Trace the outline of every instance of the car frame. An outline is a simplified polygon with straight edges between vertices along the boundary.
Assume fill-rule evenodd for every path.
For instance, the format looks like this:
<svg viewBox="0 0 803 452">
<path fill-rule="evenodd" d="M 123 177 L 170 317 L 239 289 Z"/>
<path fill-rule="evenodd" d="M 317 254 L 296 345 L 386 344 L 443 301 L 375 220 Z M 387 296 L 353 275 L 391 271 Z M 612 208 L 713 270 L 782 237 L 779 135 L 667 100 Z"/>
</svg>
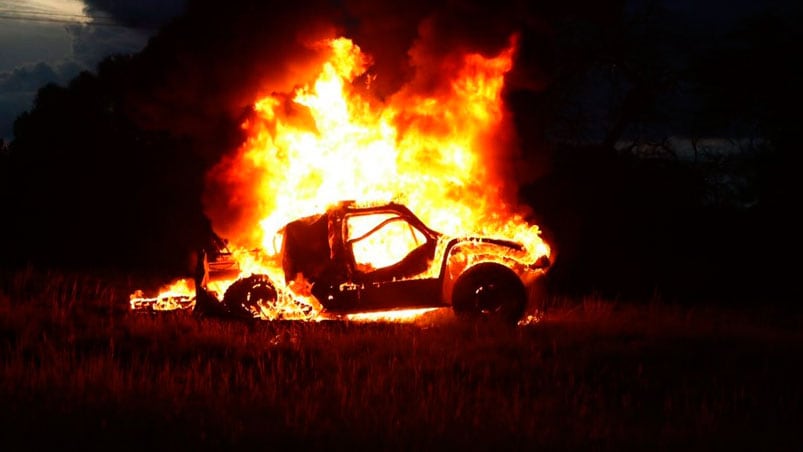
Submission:
<svg viewBox="0 0 803 452">
<path fill-rule="evenodd" d="M 528 263 L 529 254 L 522 244 L 511 240 L 479 236 L 449 237 L 431 229 L 405 206 L 397 203 L 359 204 L 353 201 L 345 201 L 332 206 L 323 213 L 291 221 L 281 231 L 281 265 L 285 281 L 275 281 L 266 274 L 252 274 L 239 279 L 229 286 L 221 299 L 206 283 L 215 276 L 210 268 L 231 268 L 217 260 L 203 266 L 196 279 L 196 310 L 253 318 L 260 317 L 265 312 L 280 312 L 274 318 L 281 318 L 281 306 L 287 306 L 287 300 L 296 301 L 298 306 L 333 315 L 411 308 L 452 308 L 459 316 L 467 318 L 492 318 L 514 323 L 523 317 L 530 295 L 537 292 L 527 289 L 545 275 L 550 263 L 546 255 Z M 395 257 L 378 267 L 366 261 L 376 243 L 386 246 L 389 240 L 397 240 Z M 302 296 L 290 289 L 299 280 L 304 281 L 310 292 Z"/>
</svg>

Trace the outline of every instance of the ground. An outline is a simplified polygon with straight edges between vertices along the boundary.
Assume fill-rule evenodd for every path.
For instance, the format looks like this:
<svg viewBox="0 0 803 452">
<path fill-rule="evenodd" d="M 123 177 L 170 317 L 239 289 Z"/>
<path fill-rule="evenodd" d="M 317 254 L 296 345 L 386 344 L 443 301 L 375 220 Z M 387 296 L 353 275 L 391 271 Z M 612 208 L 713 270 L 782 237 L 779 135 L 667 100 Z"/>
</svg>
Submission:
<svg viewBox="0 0 803 452">
<path fill-rule="evenodd" d="M 232 322 L 199 318 L 191 313 L 137 314 L 126 311 L 127 287 L 94 277 L 30 273 L 11 277 L 0 290 L 0 440 L 12 450 L 64 445 L 120 450 L 249 448 L 408 449 L 443 447 L 470 449 L 681 449 L 794 450 L 803 445 L 803 362 L 803 318 L 798 311 L 768 307 L 683 306 L 655 299 L 641 303 L 626 303 L 592 297 L 554 300 L 544 321 L 516 328 L 459 322 L 450 312 L 434 312 L 410 324 Z"/>
</svg>

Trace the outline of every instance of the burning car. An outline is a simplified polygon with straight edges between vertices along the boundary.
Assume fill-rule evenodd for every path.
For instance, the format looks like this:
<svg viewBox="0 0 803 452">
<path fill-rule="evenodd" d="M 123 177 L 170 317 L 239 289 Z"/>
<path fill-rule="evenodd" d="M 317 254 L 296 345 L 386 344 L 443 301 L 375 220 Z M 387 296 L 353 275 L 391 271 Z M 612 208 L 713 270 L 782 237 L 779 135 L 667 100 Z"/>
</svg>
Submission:
<svg viewBox="0 0 803 452">
<path fill-rule="evenodd" d="M 305 317 L 322 314 L 336 315 L 407 308 L 431 308 L 450 307 L 461 317 L 487 317 L 515 323 L 523 316 L 528 300 L 528 286 L 544 275 L 549 265 L 548 255 L 541 255 L 531 262 L 527 260 L 534 255 L 520 243 L 511 240 L 486 237 L 448 237 L 430 228 L 402 204 L 392 203 L 366 205 L 349 201 L 338 203 L 323 213 L 291 221 L 280 232 L 279 258 L 282 275 L 252 273 L 238 279 L 227 287 L 222 295 L 209 283 L 215 279 L 214 268 L 226 268 L 227 264 L 212 260 L 196 276 L 196 311 L 212 312 L 248 318 L 284 318 L 286 312 Z"/>
<path fill-rule="evenodd" d="M 529 300 L 535 302 L 538 282 L 550 266 L 551 248 L 540 236 L 539 227 L 528 221 L 530 207 L 517 204 L 515 183 L 523 173 L 511 112 L 507 109 L 502 95 L 507 73 L 513 68 L 519 38 L 515 34 L 495 55 L 457 50 L 436 70 L 426 70 L 421 76 L 437 75 L 437 82 L 407 84 L 391 96 L 380 95 L 363 82 L 372 81 L 371 58 L 347 37 L 323 40 L 312 49 L 323 57 L 290 89 L 257 96 L 241 126 L 245 140 L 225 155 L 206 175 L 204 210 L 209 219 L 232 240 L 231 254 L 209 245 L 197 268 L 194 287 L 191 280 L 165 287 L 153 299 L 137 293 L 130 300 L 133 310 L 193 309 L 200 313 L 249 318 L 310 320 L 333 316 L 368 319 L 387 318 L 383 313 L 421 308 L 450 308 L 463 317 L 496 317 L 511 322 L 521 318 Z M 347 202 L 342 199 L 385 200 L 377 203 Z"/>
</svg>

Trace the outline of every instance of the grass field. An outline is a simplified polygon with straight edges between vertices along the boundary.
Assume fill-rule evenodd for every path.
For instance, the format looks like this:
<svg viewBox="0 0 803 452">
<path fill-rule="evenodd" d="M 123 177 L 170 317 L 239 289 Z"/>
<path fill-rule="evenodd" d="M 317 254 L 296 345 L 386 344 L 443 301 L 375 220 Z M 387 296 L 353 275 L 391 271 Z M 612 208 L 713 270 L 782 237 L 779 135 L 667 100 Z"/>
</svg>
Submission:
<svg viewBox="0 0 803 452">
<path fill-rule="evenodd" d="M 411 324 L 363 324 L 342 322 L 245 324 L 198 318 L 189 313 L 136 314 L 126 311 L 130 282 L 28 271 L 7 277 L 0 292 L 0 450 L 27 450 L 55 446 L 60 449 L 157 450 L 252 449 L 431 449 L 444 447 L 478 449 L 801 450 L 803 438 L 803 316 L 773 308 L 684 307 L 655 300 L 636 305 L 591 297 L 577 300 L 554 299 L 544 322 L 515 328 L 458 322 L 449 312 L 434 312 Z"/>
</svg>

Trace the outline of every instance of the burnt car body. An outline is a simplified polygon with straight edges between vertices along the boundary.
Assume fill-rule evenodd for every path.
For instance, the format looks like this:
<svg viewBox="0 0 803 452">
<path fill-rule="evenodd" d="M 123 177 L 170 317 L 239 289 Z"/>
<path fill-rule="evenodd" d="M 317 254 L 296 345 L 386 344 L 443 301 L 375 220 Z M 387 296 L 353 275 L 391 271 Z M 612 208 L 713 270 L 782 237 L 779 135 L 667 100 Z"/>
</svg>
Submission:
<svg viewBox="0 0 803 452">
<path fill-rule="evenodd" d="M 284 282 L 272 281 L 268 275 L 249 275 L 231 284 L 220 301 L 203 283 L 209 274 L 200 275 L 196 285 L 198 306 L 208 306 L 217 302 L 226 312 L 247 317 L 256 317 L 261 308 L 279 302 L 293 281 L 303 280 L 307 283 L 312 295 L 325 313 L 342 314 L 407 308 L 452 307 L 457 314 L 470 317 L 492 317 L 514 322 L 522 317 L 528 301 L 527 285 L 544 275 L 550 263 L 545 256 L 532 263 L 525 262 L 526 252 L 522 245 L 513 241 L 486 237 L 447 237 L 429 227 L 402 204 L 360 205 L 354 202 L 341 202 L 324 213 L 292 221 L 283 228 L 280 254 Z M 375 258 L 377 254 L 384 256 L 378 263 Z M 383 247 L 382 254 L 377 252 L 377 247 Z"/>
</svg>

